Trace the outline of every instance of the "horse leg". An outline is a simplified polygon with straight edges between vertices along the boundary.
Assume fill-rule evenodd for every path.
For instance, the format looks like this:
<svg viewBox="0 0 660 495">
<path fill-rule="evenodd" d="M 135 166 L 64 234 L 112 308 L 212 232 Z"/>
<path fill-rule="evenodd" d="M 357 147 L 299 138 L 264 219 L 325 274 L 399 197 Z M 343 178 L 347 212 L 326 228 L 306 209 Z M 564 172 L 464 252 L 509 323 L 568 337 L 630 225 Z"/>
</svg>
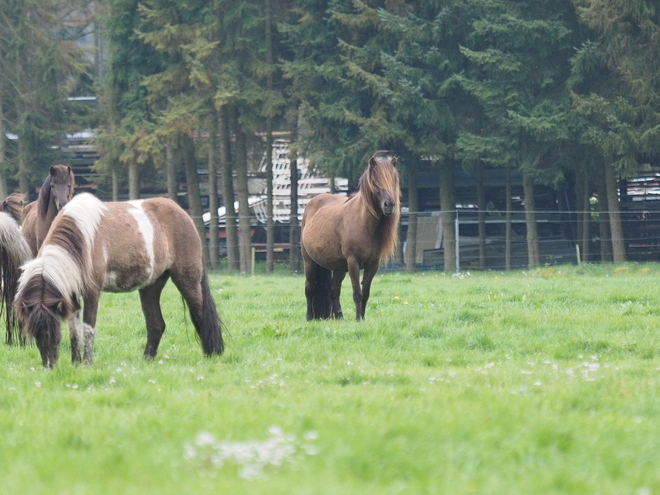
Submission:
<svg viewBox="0 0 660 495">
<path fill-rule="evenodd" d="M 310 321 L 314 319 L 313 303 L 315 290 L 315 272 L 318 266 L 316 263 L 304 256 L 305 260 L 304 264 L 305 280 L 305 292 L 307 307 L 306 320 Z"/>
<path fill-rule="evenodd" d="M 83 338 L 83 325 L 81 319 L 81 311 L 77 310 L 67 319 L 67 323 L 69 331 L 71 351 L 72 364 L 77 365 L 82 362 L 80 349 Z"/>
<path fill-rule="evenodd" d="M 369 298 L 370 294 L 370 288 L 372 281 L 375 276 L 377 272 L 379 267 L 377 263 L 364 268 L 362 287 L 361 316 L 363 320 L 365 316 L 367 302 Z"/>
<path fill-rule="evenodd" d="M 331 293 L 333 314 L 336 319 L 343 319 L 343 313 L 341 307 L 340 296 L 342 284 L 347 272 L 341 271 L 332 271 L 331 289 Z"/>
<path fill-rule="evenodd" d="M 91 365 L 93 358 L 93 346 L 95 338 L 95 326 L 98 310 L 100 292 L 87 294 L 84 298 L 84 304 L 82 324 L 82 330 L 84 345 L 84 361 L 85 365 Z"/>
<path fill-rule="evenodd" d="M 160 306 L 160 297 L 163 289 L 170 275 L 164 274 L 151 285 L 140 289 L 139 292 L 142 310 L 144 315 L 147 329 L 147 343 L 144 352 L 145 359 L 152 359 L 156 356 L 158 347 L 165 329 L 166 324 L 162 316 L 162 312 Z"/>
<path fill-rule="evenodd" d="M 201 344 L 204 354 L 208 356 L 221 355 L 224 351 L 224 341 L 222 335 L 222 324 L 208 282 L 208 278 L 201 265 L 198 272 L 189 270 L 182 274 L 174 271 L 171 274 L 172 280 L 188 306 L 189 312 Z"/>
<path fill-rule="evenodd" d="M 332 317 L 332 309 L 331 286 L 332 272 L 318 264 L 309 257 L 303 247 L 303 254 L 306 280 L 305 283 L 305 293 L 307 301 L 307 320 L 318 319 L 326 319 Z"/>
<path fill-rule="evenodd" d="M 362 318 L 362 300 L 363 296 L 359 278 L 360 276 L 360 269 L 359 264 L 355 257 L 352 256 L 347 259 L 348 269 L 353 291 L 353 298 L 356 309 L 356 321 L 360 321 Z"/>
</svg>

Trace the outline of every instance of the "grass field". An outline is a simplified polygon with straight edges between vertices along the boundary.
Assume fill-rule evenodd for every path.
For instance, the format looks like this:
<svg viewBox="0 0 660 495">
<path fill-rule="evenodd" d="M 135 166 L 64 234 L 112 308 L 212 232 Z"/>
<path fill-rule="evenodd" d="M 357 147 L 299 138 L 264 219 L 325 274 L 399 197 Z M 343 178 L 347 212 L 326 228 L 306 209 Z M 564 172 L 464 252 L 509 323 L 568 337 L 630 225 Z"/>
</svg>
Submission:
<svg viewBox="0 0 660 495">
<path fill-rule="evenodd" d="M 211 284 L 226 327 L 226 353 L 218 359 L 204 359 L 178 293 L 169 284 L 163 300 L 167 328 L 155 362 L 141 359 L 146 337 L 137 294 L 102 295 L 93 366 L 72 367 L 66 337 L 58 367 L 44 371 L 36 347 L 0 347 L 0 492 L 11 494 L 186 494 L 190 493 L 319 494 L 617 494 L 648 495 L 660 493 L 660 264 L 619 266 L 551 267 L 529 272 L 464 274 L 460 277 L 436 272 L 379 274 L 375 279 L 365 322 L 341 321 L 306 322 L 302 277 L 286 275 L 230 276 L 212 273 Z M 344 314 L 354 314 L 348 282 L 344 284 Z"/>
</svg>

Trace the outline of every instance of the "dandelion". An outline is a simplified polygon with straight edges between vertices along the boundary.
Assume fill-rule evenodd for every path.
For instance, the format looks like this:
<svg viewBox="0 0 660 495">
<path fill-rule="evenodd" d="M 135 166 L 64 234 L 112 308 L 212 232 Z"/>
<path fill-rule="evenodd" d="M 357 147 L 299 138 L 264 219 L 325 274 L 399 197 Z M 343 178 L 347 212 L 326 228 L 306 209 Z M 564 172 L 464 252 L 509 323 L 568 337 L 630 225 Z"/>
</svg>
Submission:
<svg viewBox="0 0 660 495">
<path fill-rule="evenodd" d="M 200 432 L 193 443 L 184 445 L 184 458 L 188 461 L 197 462 L 206 470 L 222 468 L 225 464 L 229 463 L 239 466 L 239 477 L 249 480 L 264 479 L 267 471 L 275 471 L 280 468 L 286 463 L 292 463 L 300 459 L 300 452 L 310 455 L 315 455 L 319 452 L 312 444 L 299 444 L 294 435 L 287 434 L 278 426 L 274 425 L 268 428 L 269 437 L 262 441 L 228 442 L 220 442 L 211 434 L 207 432 Z M 304 433 L 304 440 L 310 442 L 317 439 L 318 435 L 314 430 Z"/>
</svg>

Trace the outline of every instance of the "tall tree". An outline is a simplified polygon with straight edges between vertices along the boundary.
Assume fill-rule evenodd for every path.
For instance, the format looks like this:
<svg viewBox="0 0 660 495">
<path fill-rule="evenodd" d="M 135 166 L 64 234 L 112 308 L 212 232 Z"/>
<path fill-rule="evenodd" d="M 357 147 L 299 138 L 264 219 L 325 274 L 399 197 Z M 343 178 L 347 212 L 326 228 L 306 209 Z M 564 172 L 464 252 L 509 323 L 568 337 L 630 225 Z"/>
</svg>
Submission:
<svg viewBox="0 0 660 495">
<path fill-rule="evenodd" d="M 135 0 L 101 0 L 106 12 L 100 19 L 105 37 L 107 58 L 105 76 L 99 87 L 99 100 L 104 115 L 97 140 L 99 147 L 99 158 L 94 166 L 95 170 L 112 177 L 114 198 L 118 200 L 118 187 L 120 176 L 129 180 L 129 197 L 139 197 L 139 167 L 152 163 L 158 153 L 165 154 L 163 147 L 159 147 L 155 134 L 154 116 L 147 98 L 149 93 L 143 83 L 145 77 L 163 71 L 163 59 L 156 49 L 141 39 L 137 33 L 152 30 L 151 22 L 139 14 L 139 2 Z"/>
<path fill-rule="evenodd" d="M 617 192 L 616 176 L 626 177 L 636 172 L 641 161 L 656 162 L 660 153 L 660 82 L 657 77 L 660 60 L 660 8 L 656 1 L 644 0 L 627 1 L 617 0 L 574 0 L 580 18 L 594 33 L 593 39 L 582 44 L 573 59 L 573 78 L 571 82 L 575 107 L 589 124 L 582 136 L 584 143 L 601 156 L 602 175 L 606 178 L 610 225 L 614 262 L 625 262 L 626 256 Z"/>
<path fill-rule="evenodd" d="M 468 125 L 463 128 L 458 144 L 461 156 L 470 160 L 481 160 L 493 166 L 512 165 L 523 173 L 529 266 L 537 266 L 539 262 L 538 240 L 533 194 L 535 183 L 556 184 L 563 179 L 562 157 L 557 144 L 571 141 L 570 125 L 573 117 L 565 85 L 570 72 L 569 58 L 573 45 L 573 28 L 572 5 L 569 0 L 555 0 L 551 2 L 492 0 L 470 2 L 473 17 L 467 42 L 460 50 L 467 61 L 466 71 L 456 78 L 460 85 L 477 100 L 481 108 L 481 117 L 475 121 L 480 125 Z"/>
<path fill-rule="evenodd" d="M 16 0 L 1 0 L 0 7 L 0 101 L 3 116 L 1 153 L 0 183 L 6 191 L 6 181 L 17 176 L 21 192 L 30 194 L 30 183 L 41 183 L 49 165 L 60 157 L 56 150 L 60 140 L 76 124 L 72 119 L 77 113 L 75 106 L 67 100 L 86 68 L 83 51 L 77 44 L 77 35 L 66 26 L 72 12 L 81 12 L 85 7 L 85 2 L 76 1 L 66 4 L 58 1 Z M 18 142 L 17 152 L 13 157 L 13 166 L 9 161 L 6 143 L 6 131 L 16 134 Z"/>
</svg>

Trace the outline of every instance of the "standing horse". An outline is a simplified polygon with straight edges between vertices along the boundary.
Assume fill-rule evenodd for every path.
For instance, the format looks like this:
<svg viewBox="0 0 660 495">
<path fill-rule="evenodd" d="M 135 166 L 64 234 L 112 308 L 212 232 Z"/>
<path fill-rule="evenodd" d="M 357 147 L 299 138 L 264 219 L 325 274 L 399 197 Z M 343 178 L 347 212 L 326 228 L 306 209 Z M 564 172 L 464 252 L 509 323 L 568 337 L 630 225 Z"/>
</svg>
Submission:
<svg viewBox="0 0 660 495">
<path fill-rule="evenodd" d="M 69 323 L 72 363 L 81 363 L 80 344 L 84 349 L 84 362 L 91 365 L 100 291 L 123 292 L 138 290 L 147 328 L 147 342 L 144 354 L 145 358 L 154 358 L 165 328 L 160 306 L 160 295 L 170 277 L 186 302 L 205 355 L 220 355 L 224 349 L 220 321 L 203 266 L 202 244 L 192 219 L 174 202 L 164 197 L 125 202 L 104 203 L 87 192 L 74 197 L 57 216 L 36 258 L 24 265 L 14 305 L 28 335 L 35 338 L 44 367 L 56 365 L 61 338 L 60 321 L 66 318 Z M 79 317 L 82 310 L 82 323 Z"/>
<path fill-rule="evenodd" d="M 302 222 L 301 245 L 305 268 L 305 293 L 307 301 L 307 319 L 343 318 L 340 302 L 341 285 L 348 271 L 351 280 L 357 321 L 364 319 L 371 283 L 380 266 L 393 255 L 398 237 L 398 227 L 400 212 L 400 195 L 399 176 L 396 167 L 397 160 L 393 157 L 378 157 L 374 154 L 360 179 L 358 192 L 350 198 L 326 193 L 315 197 L 306 205 Z M 364 270 L 362 284 L 360 288 L 360 270 Z"/>
<path fill-rule="evenodd" d="M 73 172 L 69 166 L 63 165 L 53 165 L 39 192 L 38 199 L 27 205 L 23 211 L 22 231 L 35 257 L 44 240 L 53 221 L 62 207 L 72 199 L 74 193 L 75 181 Z"/>
<path fill-rule="evenodd" d="M 18 223 L 21 217 L 22 203 L 22 196 L 12 195 L 3 201 L 0 210 L 0 315 L 4 315 L 6 330 L 6 342 L 11 345 L 14 341 L 14 334 L 18 332 L 18 323 L 13 306 L 14 297 L 17 289 L 21 265 L 32 258 L 30 249 L 22 234 Z"/>
</svg>

